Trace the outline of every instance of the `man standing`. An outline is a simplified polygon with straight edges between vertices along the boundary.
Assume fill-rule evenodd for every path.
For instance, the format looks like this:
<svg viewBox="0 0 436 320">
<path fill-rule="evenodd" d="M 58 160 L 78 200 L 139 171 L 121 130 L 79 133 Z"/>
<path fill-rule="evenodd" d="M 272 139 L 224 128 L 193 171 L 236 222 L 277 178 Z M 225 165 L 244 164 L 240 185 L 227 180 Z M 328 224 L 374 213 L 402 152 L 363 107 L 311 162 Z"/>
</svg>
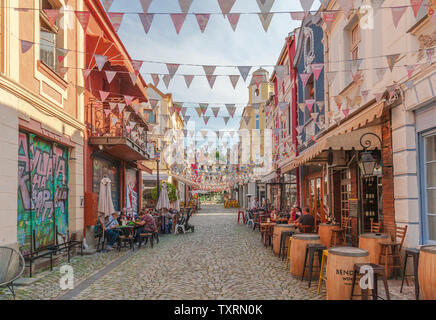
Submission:
<svg viewBox="0 0 436 320">
<path fill-rule="evenodd" d="M 313 229 L 314 223 L 314 217 L 310 214 L 309 209 L 307 207 L 303 209 L 302 216 L 296 220 L 295 225 L 300 228 L 300 231 L 304 231 L 303 228 L 300 227 L 304 226 L 311 226 L 312 230 Z"/>
<path fill-rule="evenodd" d="M 252 202 L 251 203 L 250 209 L 253 210 L 257 209 L 258 205 L 258 198 L 253 198 Z"/>
</svg>

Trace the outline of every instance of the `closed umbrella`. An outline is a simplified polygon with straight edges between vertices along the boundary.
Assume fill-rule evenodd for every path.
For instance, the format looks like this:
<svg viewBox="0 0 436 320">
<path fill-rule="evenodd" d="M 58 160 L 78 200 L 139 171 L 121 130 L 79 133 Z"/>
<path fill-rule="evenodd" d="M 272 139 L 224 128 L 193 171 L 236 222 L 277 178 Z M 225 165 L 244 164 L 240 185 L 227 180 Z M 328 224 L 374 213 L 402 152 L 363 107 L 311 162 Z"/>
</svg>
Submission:
<svg viewBox="0 0 436 320">
<path fill-rule="evenodd" d="M 170 208 L 170 204 L 168 196 L 167 186 L 166 183 L 162 183 L 162 186 L 158 202 L 156 208 L 158 210 L 165 208 L 168 209 Z"/>
<path fill-rule="evenodd" d="M 104 215 L 106 217 L 110 216 L 115 211 L 112 200 L 111 195 L 111 181 L 108 177 L 104 177 L 101 181 L 100 184 L 100 188 L 98 206 L 98 211 L 100 215 Z"/>
</svg>

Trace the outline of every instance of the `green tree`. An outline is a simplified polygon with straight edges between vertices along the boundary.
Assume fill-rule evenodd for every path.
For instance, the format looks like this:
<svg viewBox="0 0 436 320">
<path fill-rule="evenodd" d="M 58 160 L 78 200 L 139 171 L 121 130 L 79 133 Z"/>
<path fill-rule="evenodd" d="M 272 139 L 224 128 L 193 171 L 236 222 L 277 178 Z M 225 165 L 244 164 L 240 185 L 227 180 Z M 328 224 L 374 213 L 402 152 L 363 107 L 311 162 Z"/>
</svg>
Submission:
<svg viewBox="0 0 436 320">
<path fill-rule="evenodd" d="M 177 193 L 176 188 L 173 184 L 169 183 L 165 183 L 167 184 L 168 197 L 170 202 L 175 202 L 177 199 Z M 158 200 L 157 193 L 157 187 L 154 187 L 151 192 L 152 198 L 152 199 L 156 201 Z M 160 192 L 162 189 L 162 183 L 160 183 Z"/>
</svg>

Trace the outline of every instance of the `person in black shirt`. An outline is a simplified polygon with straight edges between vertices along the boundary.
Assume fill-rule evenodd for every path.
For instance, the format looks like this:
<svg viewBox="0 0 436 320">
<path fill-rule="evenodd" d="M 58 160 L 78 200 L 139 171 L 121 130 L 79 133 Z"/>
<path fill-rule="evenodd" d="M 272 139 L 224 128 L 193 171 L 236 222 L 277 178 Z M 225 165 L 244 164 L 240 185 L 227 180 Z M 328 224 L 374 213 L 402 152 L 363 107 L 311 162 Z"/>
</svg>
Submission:
<svg viewBox="0 0 436 320">
<path fill-rule="evenodd" d="M 299 226 L 300 231 L 303 231 L 302 226 L 311 226 L 313 230 L 314 222 L 315 222 L 314 217 L 310 214 L 309 209 L 310 208 L 304 208 L 302 213 L 303 213 L 301 217 L 296 220 L 295 224 L 298 228 Z"/>
</svg>

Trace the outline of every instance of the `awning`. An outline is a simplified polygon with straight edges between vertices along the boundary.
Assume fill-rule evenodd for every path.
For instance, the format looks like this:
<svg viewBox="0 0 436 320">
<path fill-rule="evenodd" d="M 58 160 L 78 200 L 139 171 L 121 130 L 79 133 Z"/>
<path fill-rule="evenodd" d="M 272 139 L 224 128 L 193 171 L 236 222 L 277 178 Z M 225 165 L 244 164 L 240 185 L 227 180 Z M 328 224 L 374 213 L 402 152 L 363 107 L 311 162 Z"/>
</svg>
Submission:
<svg viewBox="0 0 436 320">
<path fill-rule="evenodd" d="M 352 150 L 353 148 L 356 150 L 361 150 L 360 137 L 367 132 L 371 132 L 381 136 L 381 130 L 380 126 L 375 124 L 375 120 L 379 119 L 383 113 L 384 102 L 381 102 L 364 110 L 360 113 L 345 122 L 322 137 L 311 147 L 306 150 L 300 155 L 282 169 L 282 173 L 285 173 L 293 169 L 303 165 L 317 156 L 324 151 L 330 148 L 334 150 Z M 372 124 L 372 126 L 368 126 L 368 124 Z"/>
<path fill-rule="evenodd" d="M 277 175 L 276 171 L 274 171 L 270 173 L 269 174 L 262 177 L 261 181 L 262 183 L 266 183 L 273 179 L 274 179 L 278 176 Z"/>
<path fill-rule="evenodd" d="M 200 188 L 200 185 L 199 184 L 195 182 L 182 177 L 174 174 L 171 174 L 171 176 L 172 176 L 176 179 L 186 184 L 186 185 L 193 186 L 197 188 Z"/>
<path fill-rule="evenodd" d="M 157 174 L 151 174 L 143 173 L 142 178 L 143 180 L 150 181 L 156 181 L 157 179 Z M 163 172 L 159 172 L 159 180 L 168 180 L 168 178 L 167 174 Z"/>
<path fill-rule="evenodd" d="M 89 144 L 96 147 L 117 159 L 128 161 L 148 160 L 148 155 L 145 150 L 142 149 L 130 140 L 130 139 L 123 137 L 89 137 Z"/>
</svg>

